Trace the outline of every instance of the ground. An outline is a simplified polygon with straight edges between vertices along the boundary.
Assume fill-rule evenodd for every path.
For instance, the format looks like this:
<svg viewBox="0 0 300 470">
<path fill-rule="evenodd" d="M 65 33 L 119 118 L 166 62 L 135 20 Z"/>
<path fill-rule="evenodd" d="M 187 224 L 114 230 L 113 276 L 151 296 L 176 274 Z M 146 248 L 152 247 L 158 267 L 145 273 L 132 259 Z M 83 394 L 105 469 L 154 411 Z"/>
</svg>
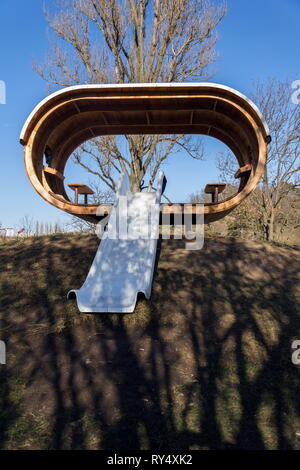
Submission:
<svg viewBox="0 0 300 470">
<path fill-rule="evenodd" d="M 203 449 L 300 449 L 300 367 L 291 362 L 291 342 L 300 338 L 300 280 L 299 271 L 300 249 L 226 238 L 207 239 L 201 251 L 185 251 L 183 241 L 165 239 L 159 243 L 159 256 L 151 301 L 139 299 L 135 314 L 109 314 L 89 315 L 79 314 L 75 301 L 66 301 L 66 294 L 70 288 L 79 288 L 84 280 L 99 242 L 96 237 L 84 235 L 64 235 L 6 241 L 0 244 L 0 307 L 1 321 L 0 338 L 7 343 L 7 365 L 0 365 L 0 449 L 141 449 L 164 450 Z"/>
</svg>

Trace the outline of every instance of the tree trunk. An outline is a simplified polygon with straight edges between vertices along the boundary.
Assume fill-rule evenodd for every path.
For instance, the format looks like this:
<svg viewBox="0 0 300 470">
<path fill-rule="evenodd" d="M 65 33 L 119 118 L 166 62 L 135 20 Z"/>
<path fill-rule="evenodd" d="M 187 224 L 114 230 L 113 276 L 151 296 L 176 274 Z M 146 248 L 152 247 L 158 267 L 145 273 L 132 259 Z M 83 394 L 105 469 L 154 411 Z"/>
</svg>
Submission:
<svg viewBox="0 0 300 470">
<path fill-rule="evenodd" d="M 133 171 L 132 171 L 130 175 L 130 182 L 131 190 L 134 192 L 139 192 L 141 191 L 142 175 L 136 176 Z"/>
<path fill-rule="evenodd" d="M 269 220 L 269 240 L 267 241 L 274 241 L 274 228 L 275 212 L 272 208 Z"/>
<path fill-rule="evenodd" d="M 274 241 L 274 229 L 275 213 L 274 209 L 271 209 L 270 214 L 268 214 L 268 217 L 264 217 L 263 229 L 264 233 L 264 240 L 267 241 Z"/>
</svg>

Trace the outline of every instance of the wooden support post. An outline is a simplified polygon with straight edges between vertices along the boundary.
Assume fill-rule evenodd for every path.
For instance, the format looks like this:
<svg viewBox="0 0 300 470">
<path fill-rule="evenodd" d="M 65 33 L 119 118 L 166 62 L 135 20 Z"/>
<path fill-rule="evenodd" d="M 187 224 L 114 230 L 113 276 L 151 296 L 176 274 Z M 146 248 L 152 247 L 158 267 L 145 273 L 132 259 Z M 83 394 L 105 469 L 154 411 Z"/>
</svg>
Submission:
<svg viewBox="0 0 300 470">
<path fill-rule="evenodd" d="M 78 188 L 75 188 L 75 202 L 74 200 L 75 204 L 78 204 Z"/>
<path fill-rule="evenodd" d="M 213 203 L 217 203 L 218 201 L 218 187 L 216 187 L 215 186 L 214 191 L 212 194 L 212 201 Z"/>
</svg>

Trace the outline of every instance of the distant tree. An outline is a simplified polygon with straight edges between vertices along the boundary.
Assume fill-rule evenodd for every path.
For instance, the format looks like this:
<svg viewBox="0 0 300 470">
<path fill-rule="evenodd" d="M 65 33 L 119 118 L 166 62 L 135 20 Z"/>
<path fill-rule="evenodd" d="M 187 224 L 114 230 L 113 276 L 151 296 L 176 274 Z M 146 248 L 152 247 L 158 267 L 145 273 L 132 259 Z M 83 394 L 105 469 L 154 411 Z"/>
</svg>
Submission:
<svg viewBox="0 0 300 470">
<path fill-rule="evenodd" d="M 90 180 L 88 181 L 88 185 L 94 192 L 95 193 L 91 195 L 91 202 L 94 204 L 109 204 L 114 202 L 115 194 L 111 189 L 106 189 L 104 190 L 100 188 L 98 184 L 95 183 L 95 181 Z"/>
<path fill-rule="evenodd" d="M 247 198 L 230 214 L 226 217 L 227 227 L 227 235 L 231 237 L 244 238 L 249 238 L 260 239 L 262 238 L 261 234 L 262 234 L 256 212 L 251 204 L 251 199 Z"/>
<path fill-rule="evenodd" d="M 203 190 L 201 191 L 197 191 L 193 193 L 190 194 L 188 198 L 188 202 L 193 203 L 203 203 L 205 200 L 205 194 Z"/>
<path fill-rule="evenodd" d="M 26 215 L 22 217 L 19 223 L 20 227 L 25 229 L 25 233 L 28 235 L 32 235 L 34 232 L 34 220 L 32 216 Z"/>
<path fill-rule="evenodd" d="M 269 126 L 272 140 L 268 147 L 268 158 L 261 184 L 250 196 L 251 205 L 265 240 L 274 240 L 276 226 L 280 229 L 289 224 L 293 225 L 293 214 L 299 207 L 299 200 L 296 196 L 300 183 L 300 106 L 293 103 L 291 99 L 291 82 L 282 82 L 276 79 L 270 79 L 265 82 L 257 81 L 252 99 L 259 108 Z M 221 155 L 218 164 L 222 177 L 230 181 L 237 166 L 235 158 L 231 152 Z M 288 200 L 292 204 L 287 204 Z"/>
<path fill-rule="evenodd" d="M 218 1 L 202 0 L 60 0 L 56 11 L 46 13 L 46 18 L 55 37 L 49 56 L 43 65 L 33 65 L 38 74 L 51 85 L 66 86 L 85 83 L 109 83 L 176 82 L 206 79 L 212 75 L 211 65 L 216 59 L 217 27 L 226 14 L 226 5 Z M 126 147 L 123 139 L 113 136 L 104 136 L 93 139 L 81 146 L 74 154 L 74 161 L 107 185 L 111 190 L 115 189 L 117 175 L 122 171 L 128 173 L 133 191 L 141 190 L 144 178 L 149 178 L 148 189 L 151 189 L 156 175 L 162 163 L 175 152 L 185 150 L 188 155 L 198 159 L 202 158 L 201 140 L 182 135 L 125 135 Z"/>
<path fill-rule="evenodd" d="M 300 227 L 300 192 L 298 188 L 293 188 L 282 201 L 279 208 L 278 212 L 276 216 L 276 221 L 277 229 L 280 234 L 284 234 L 285 238 L 289 239 L 293 232 Z"/>
<path fill-rule="evenodd" d="M 39 221 L 36 221 L 35 230 L 35 235 L 38 236 L 40 235 L 40 232 Z"/>
</svg>

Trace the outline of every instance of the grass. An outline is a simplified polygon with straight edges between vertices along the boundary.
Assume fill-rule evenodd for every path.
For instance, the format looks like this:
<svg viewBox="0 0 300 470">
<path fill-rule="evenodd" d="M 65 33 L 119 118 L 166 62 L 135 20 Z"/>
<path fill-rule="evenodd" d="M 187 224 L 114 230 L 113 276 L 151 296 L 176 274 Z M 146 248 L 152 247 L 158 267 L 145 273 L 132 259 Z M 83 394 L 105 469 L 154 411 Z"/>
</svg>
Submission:
<svg viewBox="0 0 300 470">
<path fill-rule="evenodd" d="M 66 301 L 66 294 L 70 288 L 79 288 L 84 280 L 98 245 L 97 237 L 68 235 L 4 241 L 0 245 L 0 338 L 7 342 L 7 366 L 0 366 L 1 383 L 0 398 L 0 449 L 143 449 L 166 450 L 201 449 L 300 449 L 299 367 L 291 363 L 291 342 L 300 336 L 299 297 L 300 289 L 299 268 L 300 250 L 254 242 L 220 238 L 207 240 L 202 251 L 194 252 L 185 251 L 183 242 L 176 240 L 162 241 L 151 301 L 139 298 L 135 314 L 79 315 L 75 301 Z"/>
</svg>

